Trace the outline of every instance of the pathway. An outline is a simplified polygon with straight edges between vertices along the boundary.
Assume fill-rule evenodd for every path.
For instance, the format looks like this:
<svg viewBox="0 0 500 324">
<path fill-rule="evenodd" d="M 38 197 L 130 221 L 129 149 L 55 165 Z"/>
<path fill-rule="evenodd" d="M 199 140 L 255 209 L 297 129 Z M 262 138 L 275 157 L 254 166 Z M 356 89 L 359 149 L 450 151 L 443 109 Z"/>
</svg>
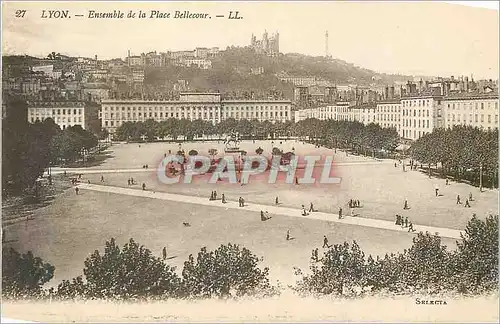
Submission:
<svg viewBox="0 0 500 324">
<path fill-rule="evenodd" d="M 230 209 L 236 209 L 241 210 L 241 208 L 259 213 L 266 210 L 270 215 L 278 215 L 308 219 L 314 219 L 345 224 L 370 227 L 375 228 L 409 233 L 407 229 L 403 229 L 393 222 L 382 220 L 358 217 L 354 217 L 346 216 L 342 219 L 338 219 L 338 215 L 329 213 L 315 212 L 311 213 L 307 216 L 301 216 L 301 209 L 264 205 L 245 202 L 245 207 L 239 207 L 238 201 L 228 201 L 224 204 L 220 201 L 211 201 L 207 198 L 184 195 L 150 191 L 151 190 L 142 190 L 100 185 L 92 184 L 79 184 L 78 187 L 82 189 L 133 196 L 173 201 L 208 206 L 212 206 Z M 421 232 L 438 233 L 438 236 L 456 239 L 460 239 L 460 230 L 419 225 L 414 224 L 415 233 Z"/>
</svg>

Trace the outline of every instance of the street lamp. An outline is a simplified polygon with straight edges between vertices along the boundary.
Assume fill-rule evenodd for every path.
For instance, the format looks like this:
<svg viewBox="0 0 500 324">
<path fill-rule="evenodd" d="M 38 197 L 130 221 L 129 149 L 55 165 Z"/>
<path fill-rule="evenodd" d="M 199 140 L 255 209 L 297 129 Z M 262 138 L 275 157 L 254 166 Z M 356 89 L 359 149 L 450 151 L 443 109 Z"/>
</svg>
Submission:
<svg viewBox="0 0 500 324">
<path fill-rule="evenodd" d="M 480 192 L 484 191 L 483 190 L 483 165 L 481 161 L 480 163 L 480 185 L 479 183 Z"/>
<path fill-rule="evenodd" d="M 86 165 L 86 159 L 88 154 L 88 150 L 86 148 L 82 148 L 81 153 L 81 154 L 83 158 L 84 168 Z"/>
</svg>

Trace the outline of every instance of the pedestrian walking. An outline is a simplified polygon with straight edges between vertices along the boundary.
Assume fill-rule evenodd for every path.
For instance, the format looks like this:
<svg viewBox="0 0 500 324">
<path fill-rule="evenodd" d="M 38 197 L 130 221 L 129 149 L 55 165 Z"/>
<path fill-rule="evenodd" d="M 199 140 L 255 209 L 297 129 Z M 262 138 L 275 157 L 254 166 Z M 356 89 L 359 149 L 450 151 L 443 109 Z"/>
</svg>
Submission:
<svg viewBox="0 0 500 324">
<path fill-rule="evenodd" d="M 358 200 L 356 200 L 356 207 L 360 208 L 360 201 Z"/>
<path fill-rule="evenodd" d="M 456 204 L 461 204 L 461 202 L 460 195 L 457 195 L 457 199 Z"/>
<path fill-rule="evenodd" d="M 339 209 L 338 213 L 339 219 L 342 219 L 342 209 L 340 206 Z"/>
<path fill-rule="evenodd" d="M 326 235 L 324 235 L 323 244 L 322 248 L 323 246 L 323 248 L 327 247 L 328 248 L 330 247 L 328 243 L 328 237 L 327 239 Z"/>
<path fill-rule="evenodd" d="M 435 190 L 435 196 L 438 197 L 439 195 L 439 189 L 436 185 Z"/>
<path fill-rule="evenodd" d="M 290 232 L 291 231 L 287 230 L 286 239 L 287 241 L 290 240 Z"/>
<path fill-rule="evenodd" d="M 214 191 L 214 200 L 217 200 L 217 193 L 218 192 Z"/>
<path fill-rule="evenodd" d="M 142 190 L 145 190 L 146 189 L 146 185 L 144 182 L 142 185 Z"/>
<path fill-rule="evenodd" d="M 469 194 L 469 201 L 473 201 L 473 197 L 471 191 Z"/>
<path fill-rule="evenodd" d="M 127 182 L 128 182 L 128 186 L 132 185 L 131 184 L 130 177 Z"/>
<path fill-rule="evenodd" d="M 413 227 L 413 225 L 411 221 L 409 224 L 408 232 L 414 232 L 415 230 Z"/>
<path fill-rule="evenodd" d="M 447 178 L 445 184 L 448 185 L 449 185 L 449 180 Z"/>
<path fill-rule="evenodd" d="M 471 207 L 469 203 L 469 201 L 467 198 L 464 206 L 465 207 L 471 208 L 469 207 Z"/>
<path fill-rule="evenodd" d="M 277 195 L 275 199 L 275 204 L 278 205 L 279 205 L 279 200 Z"/>
<path fill-rule="evenodd" d="M 166 247 L 163 247 L 162 253 L 163 259 L 164 260 L 166 260 L 167 256 L 167 252 Z"/>
<path fill-rule="evenodd" d="M 89 179 L 88 182 L 89 185 L 91 183 Z"/>
<path fill-rule="evenodd" d="M 409 227 L 408 226 L 409 220 L 408 222 L 408 217 L 406 217 L 405 220 L 404 224 L 405 222 L 405 228 Z"/>
<path fill-rule="evenodd" d="M 406 198 L 405 200 L 403 209 L 405 210 L 409 209 L 408 204 L 408 202 Z"/>
<path fill-rule="evenodd" d="M 103 182 L 104 182 L 104 177 L 101 175 L 100 181 Z"/>
<path fill-rule="evenodd" d="M 226 203 L 225 196 L 226 195 L 222 194 L 222 203 L 226 204 L 224 203 Z"/>
<path fill-rule="evenodd" d="M 312 201 L 310 204 L 309 212 L 315 212 L 314 207 Z"/>
<path fill-rule="evenodd" d="M 397 214 L 396 213 L 396 218 L 395 225 L 400 225 L 401 223 L 401 219 L 400 218 L 401 216 Z"/>
<path fill-rule="evenodd" d="M 75 187 L 75 192 L 77 196 L 79 193 L 79 187 Z"/>
<path fill-rule="evenodd" d="M 298 178 L 299 177 L 295 177 L 295 184 L 298 185 L 299 185 Z"/>
<path fill-rule="evenodd" d="M 308 214 L 306 210 L 304 205 L 302 205 L 302 216 L 307 216 Z"/>
</svg>

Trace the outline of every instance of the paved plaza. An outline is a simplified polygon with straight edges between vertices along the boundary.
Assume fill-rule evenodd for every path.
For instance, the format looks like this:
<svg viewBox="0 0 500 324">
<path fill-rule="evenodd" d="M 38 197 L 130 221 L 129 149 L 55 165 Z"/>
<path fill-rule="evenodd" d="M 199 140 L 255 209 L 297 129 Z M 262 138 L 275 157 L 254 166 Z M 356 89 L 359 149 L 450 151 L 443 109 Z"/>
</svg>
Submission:
<svg viewBox="0 0 500 324">
<path fill-rule="evenodd" d="M 167 151 L 177 152 L 179 145 L 174 143 L 126 144 L 113 145 L 109 152 L 110 157 L 99 166 L 77 169 L 66 169 L 67 177 L 62 176 L 64 169 L 52 168 L 53 175 L 69 180 L 71 175 L 82 174 L 79 195 L 75 194 L 74 187 L 57 196 L 50 205 L 34 210 L 30 220 L 19 219 L 6 224 L 11 246 L 21 250 L 31 250 L 56 266 L 55 276 L 49 285 L 81 275 L 85 259 L 96 249 L 102 250 L 106 240 L 114 237 L 120 245 L 132 237 L 159 256 L 163 247 L 167 246 L 168 262 L 180 271 L 189 254 L 196 254 L 204 246 L 210 249 L 229 243 L 241 244 L 263 258 L 262 265 L 270 267 L 271 279 L 287 284 L 295 283 L 294 267 L 308 270 L 312 248 L 321 248 L 324 234 L 328 237 L 330 245 L 356 240 L 366 254 L 381 255 L 402 251 L 410 246 L 415 233 L 421 231 L 440 234 L 443 243 L 452 249 L 471 215 L 475 213 L 481 218 L 497 209 L 498 191 L 481 192 L 468 184 L 451 182 L 447 187 L 443 179 L 427 176 L 418 171 L 403 171 L 399 164 L 394 168 L 394 160 L 380 160 L 352 155 L 294 141 L 276 143 L 285 153 L 293 148 L 298 155 L 334 155 L 334 173 L 341 178 L 341 184 L 315 185 L 251 182 L 243 186 L 226 182 L 165 185 L 156 179 L 156 167 Z M 224 153 L 224 144 L 215 142 L 182 143 L 182 147 L 186 152 L 195 148 L 201 155 L 215 147 L 221 157 Z M 240 147 L 250 153 L 260 146 L 267 157 L 273 146 L 269 141 L 245 141 Z M 408 229 L 394 224 L 397 213 L 413 222 L 416 232 L 408 233 Z M 456 194 L 466 199 L 470 192 L 475 198 L 468 209 L 456 204 Z M 349 199 L 360 200 L 361 208 L 355 208 L 356 217 L 351 217 L 347 205 Z M 212 190 L 226 195 L 227 203 L 208 200 Z M 305 216 L 301 216 L 301 204 L 308 209 L 311 202 L 318 211 Z M 272 218 L 264 223 L 260 219 L 260 210 L 267 211 Z M 245 207 L 238 207 L 238 197 L 245 198 Z M 409 201 L 410 210 L 402 209 L 405 198 Z M 337 219 L 340 206 L 344 211 L 345 218 Z M 438 185 L 442 196 L 436 197 L 434 189 Z M 128 186 L 127 181 L 132 176 L 136 184 Z M 292 240 L 284 239 L 289 229 Z M 275 197 L 279 197 L 279 205 L 275 206 Z M 146 183 L 146 190 L 141 189 L 141 183 Z M 148 169 L 142 168 L 147 163 Z"/>
</svg>

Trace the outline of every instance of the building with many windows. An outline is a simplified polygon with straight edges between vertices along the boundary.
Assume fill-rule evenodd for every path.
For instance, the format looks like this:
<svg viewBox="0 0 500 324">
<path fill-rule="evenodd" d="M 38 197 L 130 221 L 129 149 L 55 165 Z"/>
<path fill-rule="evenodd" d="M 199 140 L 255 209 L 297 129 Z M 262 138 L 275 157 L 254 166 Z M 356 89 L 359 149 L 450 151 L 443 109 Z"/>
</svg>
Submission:
<svg viewBox="0 0 500 324">
<path fill-rule="evenodd" d="M 282 122 L 291 121 L 292 117 L 291 108 L 291 102 L 284 100 L 227 100 L 221 99 L 220 93 L 181 93 L 179 100 L 172 101 L 154 100 L 103 100 L 100 115 L 102 127 L 106 129 L 111 133 L 115 132 L 117 127 L 128 121 L 133 122 L 144 121 L 151 119 L 158 121 L 162 121 L 170 118 L 194 120 L 199 119 L 211 121 L 214 125 L 226 119 L 233 118 L 237 120 L 246 119 L 250 120 L 255 119 L 261 121 L 268 120 L 272 122 Z"/>
<path fill-rule="evenodd" d="M 457 125 L 467 125 L 481 128 L 487 130 L 498 128 L 499 124 L 499 119 L 498 94 L 490 93 L 485 93 L 481 94 L 477 93 L 473 94 L 467 93 L 458 93 L 460 94 L 451 95 L 444 98 L 442 103 L 443 109 L 444 127 L 448 128 Z"/>
<path fill-rule="evenodd" d="M 40 121 L 40 122 L 48 118 L 52 118 L 57 125 L 62 129 L 72 126 L 79 125 L 84 129 L 89 129 L 90 127 L 92 111 L 83 101 L 41 101 L 39 102 L 28 102 L 28 122 L 33 123 Z"/>
<path fill-rule="evenodd" d="M 381 101 L 376 103 L 376 114 L 374 122 L 384 128 L 394 128 L 398 133 L 400 137 L 404 137 L 402 131 L 401 124 L 402 116 L 401 103 L 399 99 L 389 100 Z"/>
<path fill-rule="evenodd" d="M 442 105 L 443 97 L 439 95 L 430 94 L 432 95 L 423 95 L 403 97 L 401 100 L 401 106 L 402 112 L 401 125 L 402 137 L 406 139 L 416 140 L 423 136 L 424 134 L 431 133 L 434 128 L 439 128 L 444 126 L 443 121 L 443 116 Z"/>
</svg>

